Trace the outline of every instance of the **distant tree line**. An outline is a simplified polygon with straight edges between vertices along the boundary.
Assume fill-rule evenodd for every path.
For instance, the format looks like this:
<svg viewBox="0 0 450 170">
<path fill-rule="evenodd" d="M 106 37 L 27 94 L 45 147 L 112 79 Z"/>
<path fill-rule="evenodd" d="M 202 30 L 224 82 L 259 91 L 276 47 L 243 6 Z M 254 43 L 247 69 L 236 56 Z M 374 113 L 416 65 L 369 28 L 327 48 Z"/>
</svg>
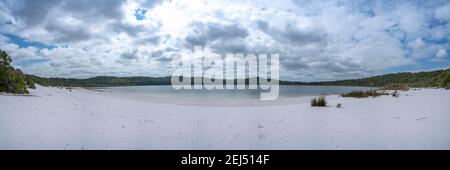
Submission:
<svg viewBox="0 0 450 170">
<path fill-rule="evenodd" d="M 385 86 L 392 87 L 404 86 L 413 87 L 437 87 L 448 88 L 450 84 L 449 85 L 450 79 L 450 68 L 445 70 L 440 70 L 425 72 L 421 72 L 413 73 L 409 72 L 401 73 L 389 74 L 371 77 L 358 79 L 346 80 L 335 81 L 323 82 L 319 82 L 316 84 L 323 85 L 334 85 L 357 86 L 366 86 L 387 87 Z"/>
<path fill-rule="evenodd" d="M 439 87 L 448 88 L 450 80 L 450 69 L 440 70 L 427 72 L 409 73 L 401 73 L 389 74 L 365 78 L 357 79 L 333 81 L 317 82 L 304 82 L 280 81 L 280 85 L 323 85 L 346 86 L 362 86 L 385 87 Z M 53 78 L 44 78 L 32 75 L 25 76 L 30 80 L 45 86 L 54 86 L 93 87 L 116 86 L 131 86 L 154 85 L 171 85 L 171 77 L 111 77 L 103 76 L 84 79 Z M 249 84 L 249 79 L 245 79 L 245 83 Z M 216 80 L 221 81 L 225 84 L 227 80 Z M 193 83 L 194 78 L 191 78 L 191 82 Z M 238 80 L 234 80 L 235 85 Z"/>
<path fill-rule="evenodd" d="M 45 86 L 50 86 L 73 87 L 95 87 L 118 86 L 133 86 L 154 85 L 170 85 L 170 77 L 122 77 L 106 76 L 102 76 L 84 79 L 68 78 L 45 78 L 33 75 L 27 75 L 27 78 L 32 80 L 36 83 Z"/>
</svg>

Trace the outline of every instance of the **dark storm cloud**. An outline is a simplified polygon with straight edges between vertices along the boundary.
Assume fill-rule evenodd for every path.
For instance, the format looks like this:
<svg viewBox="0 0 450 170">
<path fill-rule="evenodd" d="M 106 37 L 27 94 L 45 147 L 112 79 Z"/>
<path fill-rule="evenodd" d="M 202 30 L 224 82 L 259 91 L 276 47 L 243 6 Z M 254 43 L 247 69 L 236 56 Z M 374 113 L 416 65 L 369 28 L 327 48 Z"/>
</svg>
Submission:
<svg viewBox="0 0 450 170">
<path fill-rule="evenodd" d="M 173 56 L 171 52 L 176 51 L 176 50 L 169 48 L 167 48 L 163 50 L 158 50 L 153 52 L 152 55 L 153 59 L 154 59 L 160 63 L 165 65 L 170 63 L 172 59 Z"/>
<path fill-rule="evenodd" d="M 90 39 L 91 36 L 89 30 L 88 30 L 83 27 L 72 27 L 60 24 L 54 22 L 50 22 L 52 23 L 47 24 L 45 28 L 47 29 L 47 31 L 53 34 L 56 42 L 61 43 L 73 42 L 77 42 Z"/>
<path fill-rule="evenodd" d="M 127 60 L 138 59 L 137 50 L 132 50 L 134 51 L 122 53 L 120 56 L 121 59 Z"/>
<path fill-rule="evenodd" d="M 145 31 L 145 28 L 143 26 L 139 26 L 129 25 L 119 22 L 115 22 L 112 26 L 113 30 L 116 32 L 124 32 L 128 35 L 132 37 L 136 37 L 138 33 Z"/>
<path fill-rule="evenodd" d="M 120 54 L 119 58 L 117 58 L 115 62 L 120 64 L 127 65 L 133 63 L 131 62 L 139 59 L 138 50 L 131 50 L 133 51 L 128 51 L 121 54 Z"/>
<path fill-rule="evenodd" d="M 216 23 L 209 23 L 195 22 L 191 24 L 192 29 L 192 33 L 185 38 L 186 44 L 188 46 L 202 45 L 205 46 L 214 41 L 224 41 L 232 39 L 241 38 L 246 38 L 249 34 L 247 29 L 238 24 L 232 24 L 228 25 Z"/>
<path fill-rule="evenodd" d="M 308 67 L 308 63 L 297 60 L 299 59 L 294 59 L 290 57 L 283 57 L 282 60 L 281 60 L 282 62 L 280 63 L 282 68 L 288 70 L 297 70 L 301 69 L 306 68 Z M 284 58 L 289 58 L 287 59 L 283 59 Z"/>
<path fill-rule="evenodd" d="M 121 6 L 127 1 L 121 0 L 45 0 L 23 0 L 18 2 L 11 11 L 16 21 L 22 23 L 21 27 L 24 29 L 31 29 L 38 26 L 54 36 L 53 40 L 57 43 L 65 43 L 78 42 L 84 40 L 88 40 L 94 37 L 101 37 L 104 35 L 92 36 L 93 28 L 89 27 L 101 23 L 107 23 L 109 31 L 117 33 L 123 32 L 132 37 L 137 37 L 140 32 L 146 31 L 144 27 L 123 23 L 124 13 Z M 150 9 L 162 1 L 157 0 L 155 1 L 146 1 L 143 5 L 146 9 Z M 80 22 L 73 23 L 70 21 L 62 20 L 67 17 L 71 17 Z M 157 41 L 155 38 L 150 41 Z"/>
<path fill-rule="evenodd" d="M 259 29 L 263 31 L 267 31 L 268 27 L 269 27 L 268 23 L 262 20 L 257 20 L 256 23 Z"/>
<path fill-rule="evenodd" d="M 281 27 L 271 27 L 270 23 L 264 21 L 258 20 L 257 24 L 260 30 L 264 32 L 268 35 L 272 37 L 274 39 L 280 42 L 296 45 L 318 44 L 325 43 L 327 38 L 327 35 L 325 31 L 321 29 L 317 28 L 298 28 L 294 25 L 290 23 L 288 23 L 280 28 Z"/>
<path fill-rule="evenodd" d="M 41 23 L 46 16 L 47 16 L 49 11 L 50 11 L 54 8 L 60 5 L 63 1 L 57 0 L 32 0 L 24 1 L 24 0 L 17 3 L 16 8 L 12 9 L 12 13 L 16 20 L 22 21 L 24 22 L 28 25 L 35 25 Z"/>
<path fill-rule="evenodd" d="M 77 15 L 78 17 L 82 17 L 88 19 L 89 17 L 93 17 L 98 18 L 98 17 L 114 19 L 117 18 L 123 18 L 123 14 L 120 9 L 121 5 L 126 1 L 120 0 L 68 0 L 63 3 L 62 8 L 65 11 L 70 12 Z"/>
<path fill-rule="evenodd" d="M 248 50 L 247 44 L 243 39 L 239 38 L 235 39 L 229 40 L 221 40 L 214 43 L 209 47 L 215 52 L 220 54 L 233 53 L 247 53 L 249 49 Z"/>
<path fill-rule="evenodd" d="M 115 19 L 117 18 L 121 18 L 123 14 L 121 14 L 120 7 L 124 1 L 120 0 L 94 0 L 96 1 L 88 0 L 21 0 L 12 10 L 13 15 L 15 16 L 17 20 L 23 21 L 31 26 L 41 23 L 53 9 L 57 8 L 63 11 L 67 14 L 71 15 L 80 19 L 88 20 L 92 19 L 107 18 Z"/>
<path fill-rule="evenodd" d="M 163 2 L 165 0 L 148 0 L 146 1 L 141 5 L 145 8 L 150 9 L 159 4 Z"/>
</svg>

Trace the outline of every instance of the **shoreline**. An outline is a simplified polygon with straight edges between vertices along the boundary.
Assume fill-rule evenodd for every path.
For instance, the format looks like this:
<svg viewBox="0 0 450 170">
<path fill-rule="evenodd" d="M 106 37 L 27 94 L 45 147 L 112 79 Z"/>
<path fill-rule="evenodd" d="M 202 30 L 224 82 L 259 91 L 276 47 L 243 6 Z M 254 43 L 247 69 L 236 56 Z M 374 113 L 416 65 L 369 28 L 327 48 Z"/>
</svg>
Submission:
<svg viewBox="0 0 450 170">
<path fill-rule="evenodd" d="M 105 87 L 98 87 L 94 88 L 81 88 L 88 90 L 101 94 L 109 95 L 114 97 L 132 99 L 130 100 L 144 101 L 154 103 L 166 104 L 175 105 L 198 106 L 211 107 L 220 107 L 224 106 L 231 107 L 263 106 L 284 105 L 289 105 L 301 103 L 310 103 L 311 99 L 322 95 L 328 98 L 334 99 L 340 97 L 341 93 L 319 94 L 315 95 L 311 94 L 307 94 L 292 96 L 285 96 L 279 95 L 277 99 L 275 100 L 264 101 L 259 99 L 259 97 L 254 98 L 252 97 L 246 97 L 218 96 L 198 95 L 200 96 L 192 95 L 179 95 L 171 93 L 149 94 L 143 93 L 139 93 L 131 92 L 133 93 L 121 92 L 112 92 L 104 90 Z M 291 86 L 296 87 L 300 86 L 311 87 L 315 87 L 317 86 L 303 85 L 280 85 L 283 86 Z M 368 88 L 370 87 L 358 86 L 331 86 L 334 87 L 353 87 Z M 116 87 L 129 87 L 127 86 L 113 86 Z M 130 86 L 133 87 L 141 87 L 139 86 Z"/>
<path fill-rule="evenodd" d="M 288 105 L 302 103 L 309 103 L 311 98 L 316 96 L 307 96 L 289 97 L 279 98 L 275 100 L 269 101 L 263 101 L 258 99 L 248 98 L 236 98 L 230 99 L 224 98 L 204 97 L 206 98 L 201 97 L 181 96 L 182 97 L 170 96 L 163 96 L 165 95 L 154 96 L 135 94 L 121 94 L 85 89 L 91 91 L 86 93 L 98 93 L 98 95 L 103 95 L 111 97 L 132 100 L 142 102 L 147 102 L 157 104 L 171 105 L 190 106 L 215 107 L 253 107 L 257 106 L 259 107 L 279 105 Z M 336 97 L 339 95 L 325 95 L 328 97 Z M 217 100 L 211 100 L 212 98 Z"/>
</svg>

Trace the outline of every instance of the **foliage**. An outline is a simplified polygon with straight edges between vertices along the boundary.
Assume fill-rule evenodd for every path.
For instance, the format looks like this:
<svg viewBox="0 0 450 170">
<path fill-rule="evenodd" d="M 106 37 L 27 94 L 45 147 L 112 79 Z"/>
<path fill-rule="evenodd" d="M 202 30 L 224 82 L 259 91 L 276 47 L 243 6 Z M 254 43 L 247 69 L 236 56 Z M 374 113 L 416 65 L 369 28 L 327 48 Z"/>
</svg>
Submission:
<svg viewBox="0 0 450 170">
<path fill-rule="evenodd" d="M 318 98 L 313 98 L 311 101 L 311 106 L 314 107 L 326 107 L 326 101 L 325 96 L 321 96 Z"/>
<path fill-rule="evenodd" d="M 445 70 L 440 70 L 428 72 L 408 73 L 402 73 L 390 74 L 360 79 L 346 80 L 331 82 L 324 82 L 323 84 L 341 85 L 352 86 L 375 86 L 379 87 L 397 85 L 409 87 L 446 87 L 450 81 L 450 69 Z"/>
<path fill-rule="evenodd" d="M 400 90 L 405 91 L 409 90 L 409 86 L 405 84 L 389 84 L 385 86 L 381 89 L 384 90 Z"/>
<path fill-rule="evenodd" d="M 21 94 L 28 93 L 27 86 L 25 82 L 25 77 L 22 72 L 18 69 L 15 69 L 10 65 L 12 60 L 11 59 L 9 55 L 5 52 L 1 50 L 0 51 L 0 92 L 16 93 Z"/>
<path fill-rule="evenodd" d="M 322 85 L 345 86 L 367 86 L 380 87 L 397 85 L 401 86 L 410 87 L 443 87 L 441 88 L 449 87 L 450 83 L 450 68 L 445 70 L 439 70 L 427 72 L 421 72 L 413 73 L 409 72 L 389 74 L 371 77 L 358 79 L 342 80 L 336 81 L 314 82 L 300 82 L 280 81 L 280 84 L 291 85 Z"/>
<path fill-rule="evenodd" d="M 34 83 L 33 79 L 29 79 L 26 75 L 25 79 L 27 87 L 32 89 L 36 89 L 35 82 Z"/>
<path fill-rule="evenodd" d="M 356 91 L 344 94 L 342 94 L 342 97 L 347 97 L 362 98 L 373 97 L 377 97 L 383 95 L 388 95 L 388 93 L 380 93 L 374 90 L 370 90 L 372 91 Z"/>
</svg>

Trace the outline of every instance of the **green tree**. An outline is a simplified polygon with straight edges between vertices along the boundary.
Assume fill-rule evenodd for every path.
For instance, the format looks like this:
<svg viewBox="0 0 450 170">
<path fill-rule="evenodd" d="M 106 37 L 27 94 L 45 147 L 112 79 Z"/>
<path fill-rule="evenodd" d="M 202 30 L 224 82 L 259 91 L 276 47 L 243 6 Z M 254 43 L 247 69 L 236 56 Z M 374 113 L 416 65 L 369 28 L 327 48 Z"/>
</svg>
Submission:
<svg viewBox="0 0 450 170">
<path fill-rule="evenodd" d="M 0 66 L 3 67 L 10 67 L 10 64 L 12 60 L 11 59 L 7 53 L 5 51 L 1 50 L 0 51 Z"/>
<path fill-rule="evenodd" d="M 10 65 L 12 61 L 10 56 L 4 51 L 0 49 L 0 92 L 18 93 L 22 94 L 24 93 L 28 93 L 27 86 L 25 81 L 25 77 L 21 71 L 20 70 L 16 70 Z"/>
</svg>

